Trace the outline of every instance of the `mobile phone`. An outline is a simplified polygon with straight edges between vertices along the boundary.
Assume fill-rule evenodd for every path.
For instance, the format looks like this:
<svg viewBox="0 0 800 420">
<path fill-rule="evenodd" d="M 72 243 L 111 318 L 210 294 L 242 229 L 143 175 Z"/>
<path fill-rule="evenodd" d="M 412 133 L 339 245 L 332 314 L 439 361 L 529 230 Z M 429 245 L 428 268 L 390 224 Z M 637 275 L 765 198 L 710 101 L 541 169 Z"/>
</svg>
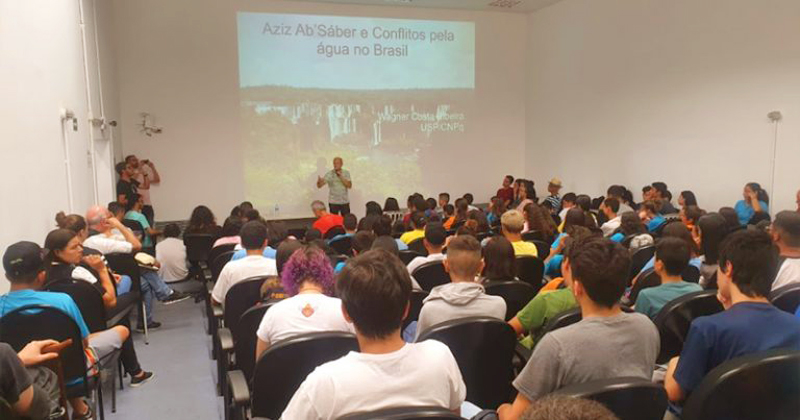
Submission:
<svg viewBox="0 0 800 420">
<path fill-rule="evenodd" d="M 60 353 L 64 349 L 72 345 L 73 341 L 72 339 L 68 339 L 61 342 L 49 345 L 42 348 L 42 353 Z"/>
</svg>

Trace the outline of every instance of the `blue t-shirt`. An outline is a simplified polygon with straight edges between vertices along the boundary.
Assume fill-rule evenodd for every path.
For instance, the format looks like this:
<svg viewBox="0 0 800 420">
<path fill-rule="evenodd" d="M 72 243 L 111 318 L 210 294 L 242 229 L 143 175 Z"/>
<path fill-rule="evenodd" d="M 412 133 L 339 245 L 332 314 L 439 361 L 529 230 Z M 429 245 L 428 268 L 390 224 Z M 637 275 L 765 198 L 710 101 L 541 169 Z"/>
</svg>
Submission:
<svg viewBox="0 0 800 420">
<path fill-rule="evenodd" d="M 699 317 L 693 320 L 674 375 L 675 379 L 685 393 L 691 393 L 700 383 L 707 373 L 722 363 L 733 358 L 763 351 L 781 348 L 800 350 L 800 319 L 767 303 L 743 302 L 734 305 L 727 310 L 710 316 Z"/>
<path fill-rule="evenodd" d="M 613 242 L 618 243 L 622 243 L 625 237 L 625 236 L 623 233 L 619 232 L 614 234 L 608 238 Z"/>
<path fill-rule="evenodd" d="M 666 219 L 660 214 L 656 214 L 647 224 L 647 228 L 649 232 L 653 232 L 666 222 Z"/>
<path fill-rule="evenodd" d="M 703 262 L 703 258 L 698 257 L 690 259 L 688 265 L 696 267 L 699 271 Z M 655 256 L 648 261 L 639 273 L 641 273 L 647 270 L 654 268 Z"/>
<path fill-rule="evenodd" d="M 142 245 L 143 248 L 149 248 L 153 246 L 152 240 L 150 236 L 147 232 L 147 229 L 151 228 L 147 219 L 142 213 L 131 210 L 125 214 L 124 218 L 130 220 L 136 221 L 141 225 L 144 230 L 143 234 Z"/>
<path fill-rule="evenodd" d="M 346 233 L 344 234 L 340 234 L 335 236 L 327 241 L 327 242 L 330 246 L 331 243 L 344 238 L 348 237 L 352 237 L 355 235 L 350 233 Z"/>
<path fill-rule="evenodd" d="M 748 203 L 743 200 L 739 200 L 736 204 L 734 208 L 737 214 L 739 221 L 740 225 L 747 225 L 748 223 L 755 213 L 754 208 Z M 768 213 L 769 211 L 768 204 L 763 201 L 759 201 L 762 211 Z"/>
<path fill-rule="evenodd" d="M 644 289 L 639 294 L 635 303 L 635 310 L 653 319 L 667 303 L 679 297 L 692 292 L 702 291 L 703 289 L 699 284 L 683 281 L 662 284 L 658 286 Z"/>
<path fill-rule="evenodd" d="M 39 291 L 29 289 L 10 292 L 8 294 L 0 296 L 0 317 L 4 316 L 8 313 L 25 306 L 34 305 L 46 305 L 62 311 L 73 319 L 80 329 L 81 335 L 84 340 L 89 334 L 89 330 L 83 319 L 79 309 L 75 303 L 69 295 L 62 293 Z"/>
<path fill-rule="evenodd" d="M 262 255 L 267 258 L 276 259 L 276 250 L 270 247 L 265 247 Z M 238 250 L 232 255 L 231 260 L 232 261 L 238 260 L 246 257 L 247 253 L 245 249 Z"/>
</svg>

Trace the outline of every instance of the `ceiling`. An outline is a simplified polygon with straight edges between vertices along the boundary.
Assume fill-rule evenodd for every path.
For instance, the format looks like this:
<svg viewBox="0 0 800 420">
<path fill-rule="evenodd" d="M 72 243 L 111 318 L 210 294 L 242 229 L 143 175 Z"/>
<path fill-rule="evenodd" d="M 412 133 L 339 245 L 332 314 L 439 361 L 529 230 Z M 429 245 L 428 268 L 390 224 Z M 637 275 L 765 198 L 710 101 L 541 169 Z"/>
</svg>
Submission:
<svg viewBox="0 0 800 420">
<path fill-rule="evenodd" d="M 468 10 L 491 11 L 526 13 L 533 12 L 562 0 L 294 0 L 302 1 L 347 4 L 372 5 L 379 5 L 401 7 L 414 7 L 448 9 L 463 9 Z"/>
</svg>

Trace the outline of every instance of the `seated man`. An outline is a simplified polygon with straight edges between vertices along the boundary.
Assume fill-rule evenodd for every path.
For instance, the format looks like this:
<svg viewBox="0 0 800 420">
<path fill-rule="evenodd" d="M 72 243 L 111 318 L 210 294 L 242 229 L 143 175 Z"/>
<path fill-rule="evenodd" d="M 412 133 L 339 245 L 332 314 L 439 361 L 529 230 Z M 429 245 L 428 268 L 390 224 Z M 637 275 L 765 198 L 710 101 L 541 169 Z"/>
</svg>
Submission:
<svg viewBox="0 0 800 420">
<path fill-rule="evenodd" d="M 188 269 L 186 257 L 186 248 L 183 242 L 180 238 L 181 230 L 177 224 L 171 223 L 164 228 L 164 239 L 156 245 L 156 257 L 161 265 L 158 272 L 159 276 L 167 283 L 179 281 L 186 279 L 188 275 Z"/>
<path fill-rule="evenodd" d="M 516 257 L 525 256 L 529 256 L 538 257 L 538 252 L 536 247 L 533 243 L 527 242 L 522 240 L 521 233 L 524 228 L 525 219 L 522 213 L 516 210 L 509 210 L 501 216 L 502 233 L 511 243 L 514 248 Z"/>
<path fill-rule="evenodd" d="M 428 328 L 439 323 L 454 319 L 478 316 L 494 317 L 501 321 L 505 319 L 506 307 L 505 301 L 502 297 L 487 295 L 484 290 L 483 286 L 476 281 L 477 276 L 482 272 L 484 264 L 481 257 L 481 245 L 472 235 L 462 235 L 454 238 L 449 242 L 447 257 L 444 261 L 445 270 L 450 274 L 451 283 L 434 287 L 428 296 L 424 299 L 417 326 L 417 337 Z"/>
<path fill-rule="evenodd" d="M 649 232 L 653 232 L 667 222 L 660 212 L 660 203 L 653 200 L 648 200 L 641 203 L 639 214 L 641 219 L 646 225 Z"/>
<path fill-rule="evenodd" d="M 248 255 L 242 259 L 228 262 L 221 271 L 211 293 L 212 300 L 217 304 L 223 305 L 228 291 L 234 284 L 246 279 L 257 276 L 277 275 L 276 259 L 267 258 L 263 256 L 263 250 L 266 245 L 267 237 L 267 227 L 259 221 L 251 221 L 244 224 L 240 233 L 241 243 Z"/>
<path fill-rule="evenodd" d="M 433 261 L 441 261 L 446 258 L 442 252 L 447 238 L 447 233 L 441 223 L 431 223 L 426 225 L 424 232 L 423 245 L 428 252 L 428 256 L 419 256 L 414 258 L 407 266 L 408 272 L 411 274 L 417 268 L 423 264 Z"/>
<path fill-rule="evenodd" d="M 83 246 L 99 251 L 103 254 L 122 253 L 135 253 L 141 250 L 141 243 L 130 230 L 117 219 L 111 216 L 108 210 L 100 206 L 93 206 L 87 212 L 86 219 L 91 235 L 83 241 Z M 153 302 L 155 298 L 166 304 L 176 303 L 190 298 L 190 295 L 172 290 L 154 270 L 141 270 L 141 287 L 147 313 L 147 323 L 148 329 L 160 328 L 161 324 L 153 320 Z M 137 331 L 143 331 L 144 321 L 140 319 Z M 121 235 L 113 233 L 118 231 Z"/>
<path fill-rule="evenodd" d="M 466 389 L 458 365 L 446 345 L 434 340 L 417 343 L 404 343 L 400 331 L 403 320 L 408 315 L 411 284 L 407 270 L 399 259 L 382 250 L 371 250 L 351 260 L 336 282 L 337 295 L 342 298 L 342 311 L 347 321 L 354 324 L 360 350 L 318 367 L 305 379 L 282 414 L 282 419 L 331 419 L 358 412 L 367 412 L 399 406 L 432 406 L 445 408 L 458 413 L 466 395 Z"/>
<path fill-rule="evenodd" d="M 783 211 L 777 214 L 770 230 L 773 241 L 778 248 L 780 257 L 779 262 L 779 269 L 775 280 L 772 284 L 771 290 L 775 290 L 784 286 L 800 282 L 800 213 L 789 211 Z"/>
<path fill-rule="evenodd" d="M 60 391 L 56 374 L 49 369 L 37 365 L 43 362 L 57 357 L 57 353 L 42 353 L 42 348 L 58 343 L 53 340 L 43 340 L 29 342 L 19 353 L 15 353 L 13 349 L 6 343 L 0 343 L 0 397 L 10 405 L 12 412 L 18 416 L 35 420 L 49 419 L 51 415 L 65 414 L 59 404 Z"/>
<path fill-rule="evenodd" d="M 416 240 L 424 237 L 425 233 L 425 226 L 427 221 L 422 211 L 416 211 L 411 214 L 410 221 L 411 226 L 412 230 L 406 232 L 401 235 L 400 240 L 407 245 Z"/>
<path fill-rule="evenodd" d="M 329 244 L 334 241 L 347 237 L 351 237 L 355 235 L 358 225 L 358 219 L 353 213 L 349 213 L 343 216 L 343 225 L 345 233 L 337 235 L 332 238 L 328 241 Z"/>
<path fill-rule="evenodd" d="M 364 230 L 356 233 L 353 237 L 352 242 L 352 251 L 354 257 L 372 248 L 372 245 L 376 238 L 374 233 L 368 230 Z M 348 260 L 338 262 L 334 268 L 334 273 L 339 274 L 346 264 Z"/>
<path fill-rule="evenodd" d="M 620 308 L 619 301 L 625 289 L 630 268 L 630 256 L 625 248 L 604 238 L 590 236 L 577 239 L 571 244 L 563 265 L 564 278 L 580 306 L 583 319 L 578 323 L 547 333 L 537 345 L 530 359 L 513 384 L 519 392 L 513 404 L 504 404 L 497 410 L 501 420 L 519 418 L 532 401 L 566 386 L 596 380 L 629 376 L 650 380 L 659 348 L 660 338 L 655 325 L 643 315 L 624 313 Z"/>
<path fill-rule="evenodd" d="M 703 290 L 699 284 L 683 281 L 681 274 L 688 267 L 691 254 L 688 245 L 684 240 L 674 237 L 664 237 L 656 244 L 654 271 L 661 279 L 661 285 L 644 289 L 639 294 L 635 303 L 635 311 L 646 315 L 653 320 L 656 316 L 667 303 L 679 297 L 689 293 Z"/>
<path fill-rule="evenodd" d="M 609 237 L 621 226 L 621 216 L 618 215 L 620 204 L 619 200 L 612 198 L 606 198 L 599 209 L 604 213 L 608 220 L 601 227 L 604 237 Z"/>
<path fill-rule="evenodd" d="M 142 226 L 144 234 L 142 241 L 142 248 L 149 253 L 153 253 L 154 242 L 154 238 L 162 234 L 161 232 L 150 226 L 150 225 L 146 217 L 142 212 L 144 204 L 142 196 L 137 193 L 131 195 L 130 200 L 126 206 L 126 213 L 124 218 L 128 220 L 136 221 Z"/>
<path fill-rule="evenodd" d="M 84 341 L 83 345 L 93 348 L 98 360 L 102 360 L 112 352 L 120 347 L 129 335 L 129 330 L 123 326 L 115 326 L 109 329 L 90 334 L 79 309 L 68 294 L 39 291 L 43 286 L 46 278 L 44 259 L 42 257 L 43 250 L 35 243 L 22 241 L 13 244 L 7 248 L 3 256 L 3 266 L 6 277 L 11 284 L 9 293 L 0 296 L 0 317 L 22 307 L 30 305 L 46 305 L 62 311 L 71 318 L 77 325 Z M 74 411 L 72 419 L 87 419 L 92 417 L 92 412 L 81 396 L 68 400 Z M 68 387 L 77 383 L 77 379 L 67 383 Z"/>
<path fill-rule="evenodd" d="M 380 237 L 388 237 L 393 239 L 396 243 L 399 251 L 407 250 L 408 248 L 406 244 L 398 238 L 396 239 L 392 238 L 392 222 L 389 216 L 384 214 L 377 219 L 374 223 L 372 227 L 373 231 L 375 235 L 376 239 Z"/>
<path fill-rule="evenodd" d="M 312 227 L 320 232 L 324 236 L 327 232 L 330 229 L 337 226 L 342 227 L 343 225 L 343 217 L 339 215 L 328 213 L 325 204 L 318 200 L 311 203 L 312 211 L 316 220 L 312 225 Z"/>
<path fill-rule="evenodd" d="M 777 268 L 778 255 L 769 235 L 763 232 L 754 230 L 743 230 L 732 233 L 723 243 L 719 256 L 719 268 L 717 274 L 718 292 L 717 296 L 725 310 L 717 314 L 695 318 L 692 322 L 680 356 L 669 361 L 664 384 L 669 400 L 675 403 L 683 401 L 700 383 L 708 372 L 727 360 L 753 353 L 780 348 L 800 350 L 800 319 L 771 305 L 767 297 Z"/>
</svg>

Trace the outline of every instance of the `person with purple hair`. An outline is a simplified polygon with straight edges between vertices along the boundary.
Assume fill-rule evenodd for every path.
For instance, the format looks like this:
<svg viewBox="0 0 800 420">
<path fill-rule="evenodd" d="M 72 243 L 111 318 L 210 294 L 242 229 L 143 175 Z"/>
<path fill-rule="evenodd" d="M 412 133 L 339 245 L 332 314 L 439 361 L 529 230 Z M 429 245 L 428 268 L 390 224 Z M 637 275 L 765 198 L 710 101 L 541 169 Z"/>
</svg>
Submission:
<svg viewBox="0 0 800 420">
<path fill-rule="evenodd" d="M 265 314 L 257 331 L 258 341 L 256 351 L 256 359 L 271 346 L 281 341 L 301 334 L 313 332 L 341 331 L 354 333 L 352 326 L 345 321 L 341 308 L 341 300 L 332 296 L 334 288 L 334 271 L 329 259 L 319 247 L 312 245 L 306 245 L 295 251 L 281 270 L 281 283 L 286 294 L 290 297 L 274 305 Z"/>
</svg>

